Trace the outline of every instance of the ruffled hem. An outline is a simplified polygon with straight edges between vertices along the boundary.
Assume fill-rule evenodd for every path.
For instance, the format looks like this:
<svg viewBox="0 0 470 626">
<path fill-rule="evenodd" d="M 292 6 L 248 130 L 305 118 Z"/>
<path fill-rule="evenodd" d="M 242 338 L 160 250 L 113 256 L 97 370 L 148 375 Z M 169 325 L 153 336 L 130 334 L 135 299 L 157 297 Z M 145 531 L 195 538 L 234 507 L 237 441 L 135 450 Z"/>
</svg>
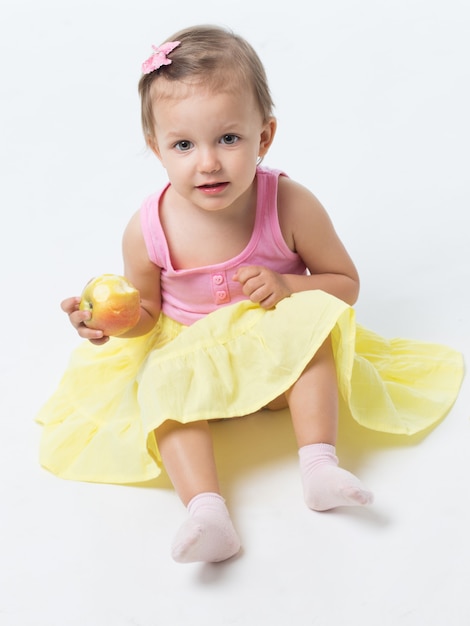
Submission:
<svg viewBox="0 0 470 626">
<path fill-rule="evenodd" d="M 352 417 L 361 425 L 371 430 L 400 435 L 414 435 L 435 425 L 445 417 L 453 405 L 458 395 L 464 377 L 464 363 L 462 354 L 452 349 L 442 345 L 400 338 L 388 340 L 358 325 L 356 331 L 354 362 L 350 379 L 344 381 L 342 394 L 345 399 Z"/>
<path fill-rule="evenodd" d="M 99 348 L 86 341 L 76 349 L 56 392 L 40 411 L 37 420 L 44 426 L 40 455 L 41 464 L 62 478 L 98 482 L 129 483 L 149 480 L 159 475 L 161 462 L 153 430 L 170 418 L 184 423 L 204 419 L 231 418 L 254 413 L 292 386 L 327 337 L 331 334 L 340 391 L 348 411 L 356 421 L 367 428 L 397 434 L 412 434 L 430 427 L 443 418 L 455 401 L 463 376 L 463 359 L 459 353 L 443 346 L 401 339 L 387 340 L 355 324 L 353 308 L 320 290 L 295 294 L 268 311 L 248 301 L 222 308 L 187 328 L 162 315 L 157 327 L 146 336 L 134 339 L 113 339 Z"/>
</svg>

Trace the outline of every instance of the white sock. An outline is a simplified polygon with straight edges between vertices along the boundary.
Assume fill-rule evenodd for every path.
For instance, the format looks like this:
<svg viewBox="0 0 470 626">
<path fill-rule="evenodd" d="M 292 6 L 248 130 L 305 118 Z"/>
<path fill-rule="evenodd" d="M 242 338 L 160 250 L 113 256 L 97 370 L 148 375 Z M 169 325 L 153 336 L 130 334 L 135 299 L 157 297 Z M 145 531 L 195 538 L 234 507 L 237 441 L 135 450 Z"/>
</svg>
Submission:
<svg viewBox="0 0 470 626">
<path fill-rule="evenodd" d="M 318 511 L 325 511 L 340 506 L 366 505 L 373 502 L 373 494 L 365 488 L 358 478 L 351 473 L 339 467 L 334 446 L 320 443 L 303 446 L 299 449 L 300 469 L 305 501 L 309 508 Z"/>
<path fill-rule="evenodd" d="M 200 493 L 190 501 L 187 508 L 189 513 L 189 517 L 179 530 L 173 541 L 171 553 L 174 560 L 180 563 L 187 563 L 200 561 L 205 562 L 217 562 L 225 560 L 235 555 L 240 550 L 240 541 L 231 521 L 224 499 L 218 493 Z"/>
</svg>

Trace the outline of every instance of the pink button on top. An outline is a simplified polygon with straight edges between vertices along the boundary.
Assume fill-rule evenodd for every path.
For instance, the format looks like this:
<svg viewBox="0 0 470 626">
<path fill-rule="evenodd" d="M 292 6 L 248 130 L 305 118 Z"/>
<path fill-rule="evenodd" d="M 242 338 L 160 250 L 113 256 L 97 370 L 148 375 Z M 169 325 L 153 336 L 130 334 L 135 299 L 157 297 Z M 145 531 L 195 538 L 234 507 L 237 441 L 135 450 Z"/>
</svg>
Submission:
<svg viewBox="0 0 470 626">
<path fill-rule="evenodd" d="M 214 301 L 217 305 L 224 304 L 230 302 L 230 294 L 225 274 L 226 273 L 214 273 L 211 278 L 213 291 L 213 295 Z"/>
</svg>

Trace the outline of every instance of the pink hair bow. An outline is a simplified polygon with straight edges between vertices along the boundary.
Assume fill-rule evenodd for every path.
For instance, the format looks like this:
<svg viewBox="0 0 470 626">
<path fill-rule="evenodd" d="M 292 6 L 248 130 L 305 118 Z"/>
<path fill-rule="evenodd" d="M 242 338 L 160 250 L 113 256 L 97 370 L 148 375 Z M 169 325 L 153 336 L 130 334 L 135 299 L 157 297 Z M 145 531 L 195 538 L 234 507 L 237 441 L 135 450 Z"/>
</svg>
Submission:
<svg viewBox="0 0 470 626">
<path fill-rule="evenodd" d="M 154 53 L 144 62 L 142 66 L 142 70 L 143 74 L 148 74 L 158 69 L 162 66 L 171 64 L 172 63 L 171 59 L 167 58 L 167 55 L 178 46 L 182 42 L 178 41 L 164 43 L 160 47 L 152 46 Z"/>
</svg>

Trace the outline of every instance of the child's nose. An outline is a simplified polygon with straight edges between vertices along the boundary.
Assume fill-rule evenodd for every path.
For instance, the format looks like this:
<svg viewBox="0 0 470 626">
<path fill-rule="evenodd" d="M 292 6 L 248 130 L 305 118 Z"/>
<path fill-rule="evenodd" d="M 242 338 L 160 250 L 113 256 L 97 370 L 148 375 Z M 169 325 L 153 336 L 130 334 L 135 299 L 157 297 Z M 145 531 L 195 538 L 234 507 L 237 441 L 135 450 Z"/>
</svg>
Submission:
<svg viewBox="0 0 470 626">
<path fill-rule="evenodd" d="M 200 152 L 199 167 L 201 173 L 214 173 L 220 169 L 220 163 L 215 149 L 205 149 Z"/>
</svg>

